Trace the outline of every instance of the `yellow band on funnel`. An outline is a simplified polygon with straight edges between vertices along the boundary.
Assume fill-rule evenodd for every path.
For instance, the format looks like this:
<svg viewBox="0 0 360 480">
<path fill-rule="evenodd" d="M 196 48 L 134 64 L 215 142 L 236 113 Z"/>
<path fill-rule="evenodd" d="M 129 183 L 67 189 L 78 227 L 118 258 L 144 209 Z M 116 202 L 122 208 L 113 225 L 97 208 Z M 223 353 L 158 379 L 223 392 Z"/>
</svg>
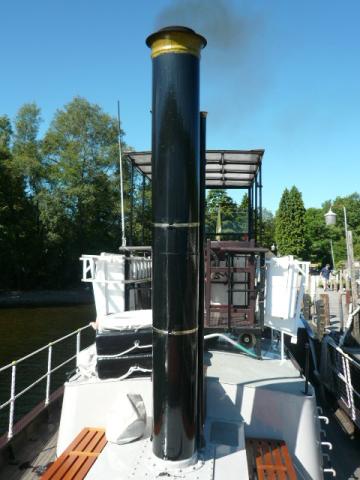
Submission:
<svg viewBox="0 0 360 480">
<path fill-rule="evenodd" d="M 190 54 L 199 57 L 200 55 L 200 51 L 206 44 L 206 40 L 202 37 L 191 30 L 187 31 L 167 30 L 162 30 L 150 36 L 147 42 L 148 45 L 151 49 L 151 57 L 154 58 L 160 55 L 168 53 L 175 53 Z"/>
</svg>

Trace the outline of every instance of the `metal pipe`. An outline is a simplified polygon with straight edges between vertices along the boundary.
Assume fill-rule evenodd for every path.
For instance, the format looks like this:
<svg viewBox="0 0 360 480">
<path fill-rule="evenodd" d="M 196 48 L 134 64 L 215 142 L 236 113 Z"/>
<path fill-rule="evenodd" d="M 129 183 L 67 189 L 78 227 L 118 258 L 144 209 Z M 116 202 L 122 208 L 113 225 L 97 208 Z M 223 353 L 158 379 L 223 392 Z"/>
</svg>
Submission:
<svg viewBox="0 0 360 480">
<path fill-rule="evenodd" d="M 252 221 L 251 208 L 252 210 L 251 201 L 251 188 L 248 188 L 248 228 L 247 235 L 248 233 L 248 240 L 250 240 L 252 236 Z"/>
<path fill-rule="evenodd" d="M 81 330 L 79 329 L 76 336 L 76 365 L 78 368 L 79 361 L 79 357 L 81 345 Z"/>
<path fill-rule="evenodd" d="M 12 366 L 11 377 L 10 399 L 9 421 L 8 432 L 8 439 L 11 439 L 13 435 L 14 416 L 15 408 L 15 401 L 16 397 L 15 393 L 16 377 L 16 362 L 13 362 Z"/>
<path fill-rule="evenodd" d="M 143 173 L 142 178 L 142 216 L 141 214 L 142 222 L 142 243 L 140 244 L 144 245 L 145 240 L 144 239 L 144 233 L 145 223 L 144 219 L 145 201 L 145 176 Z"/>
<path fill-rule="evenodd" d="M 254 211 L 255 215 L 254 228 L 255 231 L 254 232 L 255 241 L 257 242 L 258 238 L 258 188 L 257 173 L 254 180 L 254 186 L 255 206 Z"/>
<path fill-rule="evenodd" d="M 47 405 L 49 404 L 50 394 L 50 387 L 51 373 L 52 353 L 52 345 L 53 344 L 49 343 L 48 352 L 48 360 L 47 371 L 46 386 L 46 390 L 45 405 Z"/>
<path fill-rule="evenodd" d="M 121 219 L 122 241 L 122 247 L 126 246 L 125 224 L 124 203 L 123 179 L 122 153 L 121 138 L 121 133 L 120 110 L 120 103 L 118 99 L 118 140 L 119 162 L 120 184 L 120 189 L 121 211 Z"/>
<path fill-rule="evenodd" d="M 332 260 L 333 268 L 335 271 L 336 266 L 335 268 L 335 262 L 334 253 L 332 239 L 330 239 L 331 252 Z"/>
<path fill-rule="evenodd" d="M 131 193 L 130 213 L 130 245 L 133 245 L 133 220 L 134 200 L 134 165 L 132 161 L 131 163 L 131 181 L 130 179 L 131 187 L 130 191 Z"/>
<path fill-rule="evenodd" d="M 259 193 L 260 199 L 259 198 L 260 206 L 260 245 L 262 245 L 263 237 L 264 233 L 263 216 L 262 197 L 262 187 L 263 189 L 262 180 L 262 163 L 260 163 L 259 172 L 260 189 Z"/>
<path fill-rule="evenodd" d="M 203 426 L 205 421 L 204 414 L 204 383 L 203 366 L 204 344 L 204 306 L 205 276 L 205 257 L 204 253 L 205 243 L 205 213 L 206 191 L 205 179 L 206 167 L 206 122 L 207 112 L 200 112 L 200 206 L 199 204 L 200 216 L 199 243 L 199 303 L 198 326 L 198 430 L 197 434 L 198 446 L 200 449 L 202 440 Z"/>
<path fill-rule="evenodd" d="M 206 40 L 190 29 L 182 27 L 169 27 L 150 35 L 145 43 L 152 49 L 153 69 L 152 142 L 152 207 L 153 229 L 153 431 L 153 452 L 158 458 L 175 461 L 196 459 L 197 433 L 198 356 L 199 262 L 200 145 L 199 66 L 200 51 L 206 44 Z"/>
</svg>

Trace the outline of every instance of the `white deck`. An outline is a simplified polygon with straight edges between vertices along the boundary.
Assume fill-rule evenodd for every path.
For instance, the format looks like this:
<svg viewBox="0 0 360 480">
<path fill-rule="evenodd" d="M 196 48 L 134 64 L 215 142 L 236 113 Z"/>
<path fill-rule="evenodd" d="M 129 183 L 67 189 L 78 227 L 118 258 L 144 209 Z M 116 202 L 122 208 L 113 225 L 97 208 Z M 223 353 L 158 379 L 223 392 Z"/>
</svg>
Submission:
<svg viewBox="0 0 360 480">
<path fill-rule="evenodd" d="M 156 460 L 152 454 L 150 436 L 152 420 L 152 386 L 150 378 L 118 380 L 79 379 L 66 384 L 59 438 L 58 455 L 66 447 L 83 426 L 105 426 L 109 411 L 117 401 L 121 409 L 121 399 L 128 392 L 140 393 L 143 397 L 147 413 L 147 432 L 142 439 L 126 445 L 119 445 L 108 443 L 86 478 L 91 479 L 156 479 L 161 473 L 167 478 L 206 479 L 249 479 L 244 437 L 256 437 L 286 440 L 300 478 L 317 480 L 322 479 L 322 463 L 319 445 L 319 422 L 317 416 L 315 397 L 310 386 L 311 396 L 304 396 L 304 381 L 290 361 L 274 359 L 258 360 L 239 354 L 211 351 L 204 360 L 207 365 L 207 418 L 205 428 L 206 448 L 200 452 L 199 462 L 187 469 L 165 472 L 166 465 Z"/>
</svg>

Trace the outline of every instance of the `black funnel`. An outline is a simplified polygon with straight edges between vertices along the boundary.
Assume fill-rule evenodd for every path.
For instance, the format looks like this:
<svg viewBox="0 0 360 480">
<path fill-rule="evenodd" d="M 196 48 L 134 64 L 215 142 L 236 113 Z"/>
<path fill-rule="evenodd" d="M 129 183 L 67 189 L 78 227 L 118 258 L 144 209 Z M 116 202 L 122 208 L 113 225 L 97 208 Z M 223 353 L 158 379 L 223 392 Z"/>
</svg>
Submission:
<svg viewBox="0 0 360 480">
<path fill-rule="evenodd" d="M 152 199 L 153 221 L 153 452 L 158 458 L 176 461 L 188 459 L 195 455 L 197 442 L 198 341 L 199 239 L 200 161 L 199 65 L 200 51 L 206 44 L 206 40 L 192 30 L 182 27 L 168 27 L 148 36 L 147 45 L 152 49 L 153 69 L 152 139 Z"/>
</svg>

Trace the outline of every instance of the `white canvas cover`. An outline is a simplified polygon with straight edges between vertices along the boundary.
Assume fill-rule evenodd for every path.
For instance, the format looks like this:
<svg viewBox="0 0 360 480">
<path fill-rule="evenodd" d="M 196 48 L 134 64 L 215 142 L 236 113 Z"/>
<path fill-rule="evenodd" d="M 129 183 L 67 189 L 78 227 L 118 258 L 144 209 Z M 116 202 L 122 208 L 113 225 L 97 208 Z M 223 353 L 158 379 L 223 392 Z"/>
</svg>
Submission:
<svg viewBox="0 0 360 480">
<path fill-rule="evenodd" d="M 104 253 L 102 253 L 99 259 L 96 260 L 95 265 L 95 272 L 93 284 L 93 288 L 96 308 L 98 317 L 99 316 L 107 315 L 125 311 L 124 293 L 125 267 L 125 259 L 124 255 L 115 255 Z"/>
<path fill-rule="evenodd" d="M 107 315 L 102 316 L 97 318 L 97 327 L 99 331 L 114 330 L 138 330 L 144 328 L 152 328 L 152 309 L 147 309 L 145 310 L 135 310 L 120 312 L 115 314 Z"/>
<path fill-rule="evenodd" d="M 296 337 L 300 319 L 301 308 L 305 282 L 305 275 L 302 266 L 304 262 L 296 261 L 293 256 L 285 256 L 283 257 L 274 257 L 266 262 L 267 269 L 266 272 L 265 314 L 265 325 L 288 334 Z"/>
</svg>

